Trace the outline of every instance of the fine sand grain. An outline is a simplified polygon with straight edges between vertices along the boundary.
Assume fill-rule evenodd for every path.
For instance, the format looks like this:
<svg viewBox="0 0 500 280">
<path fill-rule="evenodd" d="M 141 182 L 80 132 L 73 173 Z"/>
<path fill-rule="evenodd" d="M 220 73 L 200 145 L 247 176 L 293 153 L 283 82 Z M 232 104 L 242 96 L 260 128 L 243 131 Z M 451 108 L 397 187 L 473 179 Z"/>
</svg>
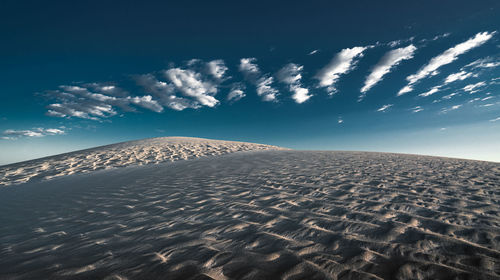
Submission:
<svg viewBox="0 0 500 280">
<path fill-rule="evenodd" d="M 232 154 L 195 160 L 99 171 L 0 189 L 0 279 L 307 279 L 500 279 L 500 164 L 496 163 L 420 156 L 377 153 L 341 152 L 260 151 Z"/>
<path fill-rule="evenodd" d="M 4 166 L 0 166 L 0 186 L 4 186 L 32 181 L 38 181 L 78 173 L 83 173 L 91 171 L 136 165 L 152 164 L 219 155 L 236 152 L 256 150 L 283 149 L 279 147 L 260 144 L 232 141 L 212 140 L 199 138 L 181 137 L 161 137 L 120 143 L 43 158 Z"/>
</svg>

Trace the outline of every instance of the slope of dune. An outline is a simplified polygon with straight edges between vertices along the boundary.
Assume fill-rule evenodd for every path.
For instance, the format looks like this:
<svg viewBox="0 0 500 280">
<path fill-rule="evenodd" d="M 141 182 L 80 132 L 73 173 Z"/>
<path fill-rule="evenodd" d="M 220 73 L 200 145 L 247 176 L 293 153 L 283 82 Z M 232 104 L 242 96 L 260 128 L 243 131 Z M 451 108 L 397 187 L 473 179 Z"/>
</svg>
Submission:
<svg viewBox="0 0 500 280">
<path fill-rule="evenodd" d="M 32 180 L 40 180 L 96 170 L 133 165 L 140 165 L 190 159 L 200 157 L 211 156 L 243 151 L 277 149 L 284 149 L 274 146 L 260 144 L 232 141 L 212 140 L 199 138 L 181 137 L 161 137 L 120 143 L 43 158 L 4 166 L 0 166 L 0 186 L 23 183 Z"/>
<path fill-rule="evenodd" d="M 432 157 L 378 153 L 341 152 L 258 151 L 231 154 L 197 160 L 98 171 L 91 174 L 80 174 L 47 181 L 0 189 L 0 279 L 329 279 L 500 279 L 500 164 L 496 163 Z"/>
</svg>

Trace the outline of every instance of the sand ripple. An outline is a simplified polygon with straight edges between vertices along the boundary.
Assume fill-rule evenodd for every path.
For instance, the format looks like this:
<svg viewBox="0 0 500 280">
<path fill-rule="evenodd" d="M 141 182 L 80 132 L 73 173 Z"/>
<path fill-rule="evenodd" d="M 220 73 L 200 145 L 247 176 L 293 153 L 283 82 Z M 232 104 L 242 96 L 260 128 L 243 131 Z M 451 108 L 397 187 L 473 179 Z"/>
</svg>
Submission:
<svg viewBox="0 0 500 280">
<path fill-rule="evenodd" d="M 500 279 L 500 164 L 485 162 L 391 154 L 334 152 L 266 151 L 147 166 L 126 168 L 67 177 L 50 181 L 0 189 L 0 279 L 371 279 Z"/>
</svg>

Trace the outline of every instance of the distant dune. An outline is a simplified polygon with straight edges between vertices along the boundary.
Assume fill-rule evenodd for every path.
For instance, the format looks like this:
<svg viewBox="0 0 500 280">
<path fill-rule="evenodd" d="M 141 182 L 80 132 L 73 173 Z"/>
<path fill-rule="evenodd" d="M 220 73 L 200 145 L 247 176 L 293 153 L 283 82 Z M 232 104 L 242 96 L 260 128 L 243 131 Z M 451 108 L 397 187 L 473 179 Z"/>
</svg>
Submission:
<svg viewBox="0 0 500 280">
<path fill-rule="evenodd" d="M 278 149 L 284 149 L 274 146 L 251 143 L 231 141 L 214 140 L 186 137 L 162 137 L 119 143 L 53 156 L 4 166 L 0 166 L 0 186 L 23 183 L 34 180 L 40 180 L 96 170 L 135 165 L 151 164 L 204 157 L 244 151 Z"/>
<path fill-rule="evenodd" d="M 349 152 L 317 152 L 272 150 L 207 157 L 197 160 L 122 168 L 69 176 L 0 189 L 0 279 L 287 279 L 500 279 L 500 164 L 496 163 L 400 154 Z M 201 141 L 191 148 L 177 146 L 187 159 L 194 154 L 213 154 L 259 147 L 267 149 L 272 147 L 238 143 Z M 87 154 L 108 155 L 107 148 L 126 155 L 114 161 L 103 155 L 99 166 L 120 162 L 137 162 L 137 158 L 150 158 L 126 142 L 123 153 L 117 145 L 82 153 L 83 163 Z M 168 155 L 151 161 L 171 160 L 172 151 Z M 67 162 L 76 155 L 62 156 Z M 212 143 L 225 143 L 223 148 Z"/>
</svg>

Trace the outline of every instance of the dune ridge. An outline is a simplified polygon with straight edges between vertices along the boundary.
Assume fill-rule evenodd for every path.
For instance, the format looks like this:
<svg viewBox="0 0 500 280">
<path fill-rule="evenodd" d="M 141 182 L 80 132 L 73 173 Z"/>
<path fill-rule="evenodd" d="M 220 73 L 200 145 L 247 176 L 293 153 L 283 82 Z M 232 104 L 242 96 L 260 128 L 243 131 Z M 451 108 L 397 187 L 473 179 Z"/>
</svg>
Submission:
<svg viewBox="0 0 500 280">
<path fill-rule="evenodd" d="M 185 137 L 160 137 L 119 143 L 73 152 L 4 166 L 0 166 L 0 186 L 6 186 L 36 180 L 44 180 L 56 177 L 97 170 L 136 165 L 153 164 L 211 156 L 244 151 L 285 149 L 280 147 L 253 143 Z"/>
</svg>

